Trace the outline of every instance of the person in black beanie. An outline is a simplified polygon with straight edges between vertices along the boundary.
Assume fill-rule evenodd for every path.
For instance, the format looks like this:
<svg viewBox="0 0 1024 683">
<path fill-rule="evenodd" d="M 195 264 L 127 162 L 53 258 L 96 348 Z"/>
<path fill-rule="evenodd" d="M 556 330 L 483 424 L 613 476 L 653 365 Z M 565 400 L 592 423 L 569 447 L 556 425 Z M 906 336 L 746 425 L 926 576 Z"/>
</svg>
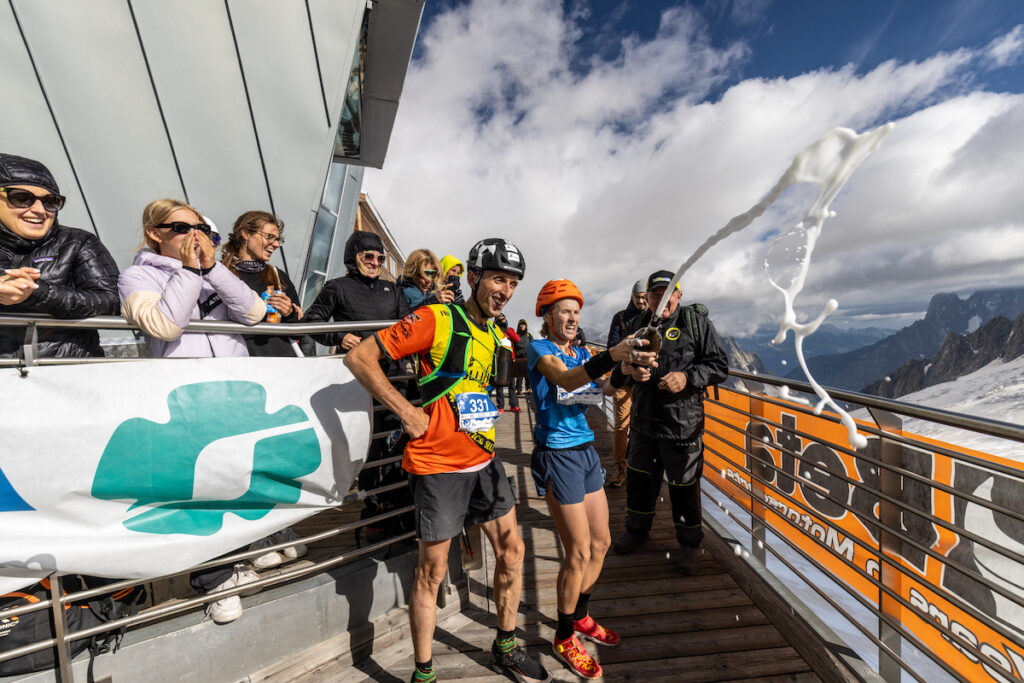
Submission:
<svg viewBox="0 0 1024 683">
<path fill-rule="evenodd" d="M 65 201 L 54 178 L 45 165 L 35 160 L 0 152 L 0 305 L 0 313 L 17 314 L 44 314 L 57 318 L 70 319 L 119 314 L 119 303 L 117 287 L 118 269 L 112 257 L 96 236 L 86 231 L 58 224 L 58 213 Z M 97 330 L 43 328 L 38 330 L 38 353 L 40 357 L 103 357 Z M 0 358 L 23 358 L 24 330 L 17 328 L 0 328 Z"/>
</svg>

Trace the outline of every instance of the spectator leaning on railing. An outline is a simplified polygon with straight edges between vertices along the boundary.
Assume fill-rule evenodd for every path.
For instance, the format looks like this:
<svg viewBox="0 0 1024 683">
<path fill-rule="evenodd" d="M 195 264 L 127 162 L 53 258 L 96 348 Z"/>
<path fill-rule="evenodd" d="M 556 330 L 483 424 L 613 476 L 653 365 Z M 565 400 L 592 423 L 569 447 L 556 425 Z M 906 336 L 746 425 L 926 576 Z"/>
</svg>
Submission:
<svg viewBox="0 0 1024 683">
<path fill-rule="evenodd" d="M 266 313 L 266 305 L 258 295 L 215 258 L 217 236 L 196 209 L 183 202 L 171 199 L 160 199 L 149 203 L 142 212 L 144 246 L 137 254 L 133 264 L 121 274 L 118 283 L 124 317 L 141 328 L 146 336 L 149 357 L 182 357 L 249 356 L 242 335 L 223 333 L 182 333 L 190 320 L 230 320 L 248 325 L 259 323 Z"/>
<path fill-rule="evenodd" d="M 263 211 L 248 211 L 238 217 L 222 250 L 222 263 L 235 275 L 266 301 L 268 308 L 263 322 L 298 323 L 304 316 L 298 304 L 299 298 L 296 288 L 286 274 L 269 263 L 271 256 L 283 243 L 283 222 L 271 213 Z M 297 355 L 291 337 L 283 335 L 243 335 L 250 356 L 293 357 Z"/>
<path fill-rule="evenodd" d="M 397 282 L 411 310 L 421 306 L 439 303 L 452 303 L 454 299 L 454 292 L 449 289 L 442 289 L 438 288 L 439 280 L 438 259 L 429 249 L 417 249 L 412 252 L 406 261 L 403 274 Z"/>
<path fill-rule="evenodd" d="M 159 199 L 147 204 L 142 215 L 144 246 L 138 253 L 133 264 L 121 274 L 118 283 L 124 317 L 141 328 L 147 338 L 147 349 L 149 357 L 228 357 L 249 355 L 242 335 L 221 333 L 182 333 L 190 320 L 231 320 L 251 325 L 263 320 L 266 307 L 261 297 L 214 258 L 218 237 L 197 210 L 186 203 L 171 199 Z M 258 576 L 242 564 L 216 566 L 191 574 L 190 581 L 194 587 L 207 593 L 228 589 L 258 580 Z M 235 595 L 208 604 L 207 613 L 217 623 L 228 623 L 242 614 L 241 598 Z"/>
<path fill-rule="evenodd" d="M 381 268 L 386 258 L 380 237 L 370 232 L 356 231 L 347 239 L 343 260 L 347 270 L 346 276 L 329 280 L 306 312 L 305 322 L 392 320 L 404 317 L 411 311 L 395 282 L 380 279 Z M 328 333 L 313 336 L 316 341 L 326 346 L 338 346 L 341 351 L 351 350 L 364 338 L 372 335 L 372 330 L 365 331 Z"/>
<path fill-rule="evenodd" d="M 97 237 L 86 231 L 59 225 L 57 215 L 65 200 L 49 170 L 37 161 L 0 152 L 0 269 L 0 313 L 29 315 L 40 314 L 66 319 L 118 314 L 117 282 L 118 270 L 109 253 Z M 103 355 L 97 330 L 43 328 L 38 331 L 38 352 L 41 357 L 87 357 Z M 24 332 L 22 328 L 0 328 L 0 358 L 21 357 Z"/>
</svg>

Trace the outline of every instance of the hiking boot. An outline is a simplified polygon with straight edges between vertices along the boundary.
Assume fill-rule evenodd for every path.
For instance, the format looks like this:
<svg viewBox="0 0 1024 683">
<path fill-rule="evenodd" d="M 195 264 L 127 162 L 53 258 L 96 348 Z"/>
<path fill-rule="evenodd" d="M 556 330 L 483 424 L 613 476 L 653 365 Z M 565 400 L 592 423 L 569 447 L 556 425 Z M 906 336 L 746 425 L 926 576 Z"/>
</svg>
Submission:
<svg viewBox="0 0 1024 683">
<path fill-rule="evenodd" d="M 286 547 L 279 551 L 286 559 L 293 560 L 306 554 L 308 550 L 307 546 L 300 542 Z M 271 540 L 274 545 L 286 542 L 299 540 L 298 535 L 290 528 L 286 528 L 271 535 Z"/>
<path fill-rule="evenodd" d="M 675 554 L 672 561 L 675 571 L 683 575 L 691 576 L 697 574 L 699 569 L 701 551 L 699 546 L 687 546 L 683 545 Z"/>
<path fill-rule="evenodd" d="M 623 465 L 617 465 L 614 469 L 608 472 L 606 479 L 605 485 L 612 488 L 619 488 L 626 482 L 626 467 Z"/>
<path fill-rule="evenodd" d="M 284 560 L 283 556 L 277 551 L 270 551 L 249 560 L 256 569 L 268 569 L 280 565 Z M 249 545 L 249 550 L 257 550 L 268 547 L 275 544 L 271 536 L 267 536 Z"/>
<path fill-rule="evenodd" d="M 613 545 L 614 551 L 618 554 L 630 554 L 642 545 L 646 540 L 648 534 L 636 532 L 627 528 L 624 533 L 614 540 Z"/>
<path fill-rule="evenodd" d="M 553 652 L 556 658 L 565 663 L 568 668 L 579 677 L 586 679 L 599 679 L 604 675 L 601 667 L 585 649 L 575 634 L 564 640 L 554 639 L 552 646 Z"/>
<path fill-rule="evenodd" d="M 232 595 L 207 604 L 206 609 L 206 615 L 212 619 L 216 624 L 224 624 L 229 623 L 237 619 L 242 613 L 243 608 L 240 599 L 238 595 Z M 233 575 L 222 583 L 213 588 L 210 593 L 224 590 L 228 590 L 236 587 Z"/>
<path fill-rule="evenodd" d="M 574 620 L 573 624 L 573 628 L 576 635 L 587 639 L 599 645 L 606 646 L 615 646 L 619 644 L 620 638 L 617 633 L 601 626 L 588 614 L 583 620 Z"/>
<path fill-rule="evenodd" d="M 546 683 L 551 680 L 550 676 L 539 662 L 529 657 L 517 643 L 512 650 L 503 653 L 499 651 L 496 642 L 492 644 L 491 652 L 492 656 L 491 668 L 497 673 L 509 676 L 520 683 Z"/>
</svg>

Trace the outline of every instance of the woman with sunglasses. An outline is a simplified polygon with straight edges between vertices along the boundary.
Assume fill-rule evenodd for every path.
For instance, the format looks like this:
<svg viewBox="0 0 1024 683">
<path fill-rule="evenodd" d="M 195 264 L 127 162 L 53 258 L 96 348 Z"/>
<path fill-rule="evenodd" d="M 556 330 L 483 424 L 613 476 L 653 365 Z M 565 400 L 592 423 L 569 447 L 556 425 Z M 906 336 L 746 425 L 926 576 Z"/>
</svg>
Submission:
<svg viewBox="0 0 1024 683">
<path fill-rule="evenodd" d="M 264 211 L 247 211 L 237 218 L 222 251 L 222 263 L 266 301 L 268 307 L 264 322 L 295 323 L 302 319 L 303 313 L 299 305 L 299 297 L 295 287 L 286 274 L 268 263 L 271 256 L 285 242 L 281 234 L 284 226 L 282 221 L 272 214 Z M 284 357 L 297 356 L 291 336 L 244 335 L 250 356 L 273 356 Z"/>
<path fill-rule="evenodd" d="M 382 268 L 386 261 L 383 243 L 378 235 L 370 232 L 356 230 L 347 240 L 344 253 L 344 262 L 347 272 L 345 276 L 329 280 L 306 312 L 304 322 L 384 320 L 396 320 L 406 316 L 410 309 L 399 288 L 392 282 L 381 278 Z M 372 330 L 351 332 L 329 333 L 312 336 L 316 341 L 326 346 L 337 347 L 339 351 L 346 352 L 372 334 Z"/>
<path fill-rule="evenodd" d="M 215 259 L 215 252 L 219 237 L 203 219 L 200 213 L 186 203 L 171 199 L 159 199 L 148 204 L 143 211 L 144 248 L 139 251 L 133 264 L 121 274 L 118 283 L 124 317 L 140 327 L 146 335 L 149 357 L 196 357 L 249 356 L 242 335 L 225 333 L 182 333 L 190 320 L 229 320 L 248 325 L 259 323 L 266 313 L 266 305 L 259 295 Z"/>
<path fill-rule="evenodd" d="M 96 236 L 88 232 L 58 224 L 58 213 L 65 201 L 51 172 L 41 162 L 0 152 L 0 313 L 29 315 L 42 314 L 65 319 L 118 314 L 117 285 L 118 270 L 108 251 Z M 97 330 L 39 328 L 38 333 L 38 352 L 40 357 L 86 357 L 103 356 Z M 0 358 L 21 358 L 23 353 L 24 329 L 0 327 Z"/>
<path fill-rule="evenodd" d="M 439 303 L 452 303 L 455 298 L 454 292 L 449 289 L 443 289 L 435 291 L 439 274 L 438 259 L 429 249 L 417 249 L 410 254 L 406 261 L 402 277 L 397 282 L 410 308 L 415 309 L 421 306 Z"/>
</svg>

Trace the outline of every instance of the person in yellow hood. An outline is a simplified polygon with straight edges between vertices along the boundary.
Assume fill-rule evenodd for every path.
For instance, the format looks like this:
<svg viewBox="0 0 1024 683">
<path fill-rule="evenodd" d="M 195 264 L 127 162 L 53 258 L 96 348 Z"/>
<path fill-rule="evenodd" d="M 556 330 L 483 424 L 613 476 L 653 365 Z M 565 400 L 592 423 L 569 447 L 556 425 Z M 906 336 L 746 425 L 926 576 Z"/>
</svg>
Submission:
<svg viewBox="0 0 1024 683">
<path fill-rule="evenodd" d="M 439 283 L 442 289 L 448 289 L 454 292 L 455 296 L 454 302 L 460 304 L 464 303 L 464 299 L 461 291 L 460 280 L 465 271 L 464 264 L 456 257 L 450 254 L 444 256 L 440 262 L 441 277 L 439 279 Z"/>
</svg>

